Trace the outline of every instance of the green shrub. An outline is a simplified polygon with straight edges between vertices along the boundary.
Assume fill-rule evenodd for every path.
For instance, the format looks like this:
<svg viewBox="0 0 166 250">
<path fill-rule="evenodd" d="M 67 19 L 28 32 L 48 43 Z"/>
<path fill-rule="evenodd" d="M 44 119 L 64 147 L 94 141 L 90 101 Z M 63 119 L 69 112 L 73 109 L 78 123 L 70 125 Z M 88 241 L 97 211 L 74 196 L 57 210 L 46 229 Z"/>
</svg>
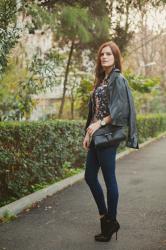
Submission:
<svg viewBox="0 0 166 250">
<path fill-rule="evenodd" d="M 158 135 L 158 133 L 166 131 L 166 114 L 149 114 L 147 115 L 138 115 L 137 118 L 138 121 L 137 124 L 139 136 L 139 143 L 141 143 L 145 141 L 149 138 L 152 138 Z"/>
<path fill-rule="evenodd" d="M 34 184 L 45 182 L 50 182 L 57 177 L 63 178 L 65 167 L 64 163 L 69 161 L 72 167 L 81 167 L 86 153 L 81 149 L 82 143 L 82 138 L 84 133 L 83 126 L 84 126 L 83 122 L 58 120 L 52 121 L 51 120 L 46 122 L 6 122 L 0 123 L 0 198 L 1 202 L 5 198 L 13 197 L 19 198 L 30 192 Z M 64 164 L 64 170 L 62 169 Z"/>
</svg>

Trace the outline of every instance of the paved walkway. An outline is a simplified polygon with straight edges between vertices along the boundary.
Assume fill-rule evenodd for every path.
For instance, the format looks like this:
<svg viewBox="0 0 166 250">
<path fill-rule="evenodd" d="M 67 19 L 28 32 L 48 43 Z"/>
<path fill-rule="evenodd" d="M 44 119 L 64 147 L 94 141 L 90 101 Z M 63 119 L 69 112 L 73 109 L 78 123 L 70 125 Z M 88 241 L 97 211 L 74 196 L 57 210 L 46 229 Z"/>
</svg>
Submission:
<svg viewBox="0 0 166 250">
<path fill-rule="evenodd" d="M 116 242 L 114 234 L 111 241 L 106 243 L 99 242 L 95 242 L 93 236 L 100 231 L 99 226 L 98 211 L 89 189 L 84 180 L 46 199 L 39 203 L 39 207 L 34 208 L 28 212 L 20 214 L 17 219 L 8 223 L 0 225 L 0 249 L 11 250 L 108 250 L 151 250 L 166 249 L 166 138 L 162 138 L 139 150 L 132 153 L 117 161 L 117 167 L 116 171 L 119 188 L 118 218 L 121 228 L 118 233 L 118 239 Z M 106 194 L 103 178 L 100 171 L 100 179 Z"/>
</svg>

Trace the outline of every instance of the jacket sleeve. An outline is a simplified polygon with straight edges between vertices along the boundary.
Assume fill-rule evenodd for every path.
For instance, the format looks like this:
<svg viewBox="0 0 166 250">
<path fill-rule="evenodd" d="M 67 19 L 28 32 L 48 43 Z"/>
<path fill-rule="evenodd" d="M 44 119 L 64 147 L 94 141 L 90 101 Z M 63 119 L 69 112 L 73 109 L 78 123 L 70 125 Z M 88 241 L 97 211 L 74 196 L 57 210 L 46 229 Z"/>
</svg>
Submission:
<svg viewBox="0 0 166 250">
<path fill-rule="evenodd" d="M 126 87 L 123 80 L 122 76 L 118 76 L 115 80 L 109 87 L 109 99 L 110 97 L 109 105 L 109 109 L 110 115 L 112 119 L 112 125 L 122 126 L 127 125 L 128 125 L 129 113 L 129 104 Z"/>
<path fill-rule="evenodd" d="M 139 149 L 138 138 L 137 123 L 136 116 L 136 112 L 135 108 L 134 101 L 132 94 L 127 84 L 128 94 L 128 98 L 130 105 L 129 104 L 130 108 L 129 125 L 128 138 L 126 144 L 126 146 L 137 149 Z"/>
</svg>

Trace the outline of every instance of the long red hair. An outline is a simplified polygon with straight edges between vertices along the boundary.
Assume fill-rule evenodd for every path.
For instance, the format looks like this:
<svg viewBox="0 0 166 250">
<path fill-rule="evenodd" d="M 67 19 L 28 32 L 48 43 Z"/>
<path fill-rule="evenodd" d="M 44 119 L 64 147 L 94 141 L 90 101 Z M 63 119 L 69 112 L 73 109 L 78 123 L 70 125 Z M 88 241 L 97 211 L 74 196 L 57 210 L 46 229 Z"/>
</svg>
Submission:
<svg viewBox="0 0 166 250">
<path fill-rule="evenodd" d="M 120 49 L 119 48 L 116 43 L 112 42 L 114 41 L 110 41 L 102 44 L 99 48 L 97 55 L 97 59 L 95 71 L 95 80 L 94 84 L 95 84 L 94 88 L 96 88 L 103 80 L 105 76 L 105 73 L 101 64 L 101 58 L 100 60 L 101 54 L 101 52 L 103 48 L 109 46 L 111 48 L 115 61 L 115 68 L 117 68 L 122 72 L 121 55 Z"/>
</svg>

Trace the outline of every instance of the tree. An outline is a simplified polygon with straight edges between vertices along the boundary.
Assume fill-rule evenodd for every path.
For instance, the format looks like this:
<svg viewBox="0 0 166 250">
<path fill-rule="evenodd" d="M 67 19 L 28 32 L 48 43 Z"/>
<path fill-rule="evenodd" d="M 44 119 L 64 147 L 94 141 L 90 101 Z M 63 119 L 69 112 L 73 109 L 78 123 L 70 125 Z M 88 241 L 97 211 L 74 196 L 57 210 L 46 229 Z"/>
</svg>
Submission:
<svg viewBox="0 0 166 250">
<path fill-rule="evenodd" d="M 98 40 L 98 44 L 103 38 L 103 42 L 108 36 L 108 28 L 107 21 L 106 19 L 100 20 L 100 22 L 91 16 L 91 14 L 87 8 L 81 8 L 78 6 L 75 7 L 65 6 L 62 11 L 59 19 L 60 21 L 58 29 L 59 43 L 62 47 L 62 45 L 68 44 L 69 48 L 69 52 L 68 57 L 65 73 L 63 85 L 63 92 L 61 105 L 59 111 L 59 118 L 61 118 L 63 111 L 64 104 L 65 100 L 65 96 L 67 87 L 69 70 L 73 55 L 74 50 L 80 51 L 79 52 L 81 56 L 82 51 L 88 47 L 85 46 L 89 46 L 89 48 L 97 37 L 101 37 Z M 105 33 L 101 33 L 101 32 L 102 27 L 106 32 Z"/>
<path fill-rule="evenodd" d="M 57 65 L 59 66 L 61 60 L 56 52 L 46 54 L 43 60 L 36 55 L 34 56 L 32 62 L 25 68 L 21 67 L 12 60 L 11 56 L 5 73 L 0 81 L 0 121 L 15 120 L 19 120 L 23 119 L 28 120 L 30 116 L 32 110 L 36 104 L 35 100 L 33 99 L 33 95 L 43 92 L 47 89 L 51 88 L 57 84 L 56 78 L 58 74 L 57 69 Z"/>
<path fill-rule="evenodd" d="M 10 51 L 14 46 L 18 40 L 19 36 L 19 29 L 17 28 L 16 19 L 18 10 L 16 1 L 12 0 L 0 0 L 0 77 L 4 72 L 7 65 L 7 57 Z"/>
<path fill-rule="evenodd" d="M 83 8 L 88 8 L 92 15 L 95 16 L 102 17 L 107 14 L 108 14 L 107 5 L 107 1 L 99 0 L 92 1 L 90 0 L 46 0 L 41 2 L 40 0 L 38 2 L 38 4 L 41 6 L 45 6 L 49 9 L 51 10 L 57 8 L 58 5 L 65 6 L 73 6 L 71 7 L 78 5 Z"/>
<path fill-rule="evenodd" d="M 91 81 L 88 79 L 83 79 L 81 82 L 79 87 L 77 91 L 78 96 L 80 100 L 80 116 L 84 118 L 85 120 L 87 117 L 88 108 L 88 104 L 90 97 L 90 93 L 92 92 L 93 88 Z"/>
<path fill-rule="evenodd" d="M 161 95 L 160 79 L 156 77 L 151 78 L 140 75 L 138 76 L 133 73 L 130 72 L 132 71 L 126 71 L 125 73 L 125 77 L 128 79 L 129 85 L 133 92 L 136 109 L 138 113 L 154 113 L 159 111 L 159 107 L 161 108 L 160 112 L 164 111 L 164 105 L 157 104 L 155 108 L 154 106 L 154 102 L 155 104 L 157 99 L 158 101 Z"/>
<path fill-rule="evenodd" d="M 79 55 L 81 60 L 81 55 L 84 50 L 90 49 L 94 59 L 94 51 L 96 55 L 96 50 L 101 43 L 107 41 L 109 38 L 109 24 L 107 15 L 105 1 L 104 4 L 101 0 L 97 0 L 98 4 L 94 3 L 90 3 L 90 7 L 88 9 L 86 1 L 74 1 L 75 4 L 65 6 L 63 3 L 70 3 L 65 1 L 58 5 L 58 1 L 49 2 L 45 1 L 41 3 L 38 0 L 39 6 L 43 5 L 47 7 L 47 11 L 51 15 L 55 15 L 57 19 L 56 25 L 50 20 L 49 26 L 50 26 L 55 34 L 55 38 L 58 39 L 58 43 L 61 48 L 63 48 L 66 46 L 69 48 L 68 53 L 68 58 L 65 69 L 63 87 L 63 94 L 58 117 L 61 118 L 63 111 L 65 101 L 65 97 L 68 81 L 68 75 L 70 70 L 70 66 L 75 56 Z M 31 12 L 34 20 L 37 17 Z M 76 2 L 81 4 L 77 5 L 76 6 Z M 37 15 L 41 13 L 39 10 Z M 36 23 L 35 21 L 32 23 Z"/>
<path fill-rule="evenodd" d="M 159 7 L 164 5 L 164 0 L 121 0 L 117 1 L 115 0 L 111 0 L 113 1 L 108 1 L 107 6 L 109 12 L 110 22 L 110 27 L 112 39 L 118 44 L 123 55 L 125 54 L 127 47 L 129 43 L 133 37 L 137 28 L 139 16 L 144 15 L 145 12 L 149 11 L 149 9 L 159 8 Z"/>
</svg>

